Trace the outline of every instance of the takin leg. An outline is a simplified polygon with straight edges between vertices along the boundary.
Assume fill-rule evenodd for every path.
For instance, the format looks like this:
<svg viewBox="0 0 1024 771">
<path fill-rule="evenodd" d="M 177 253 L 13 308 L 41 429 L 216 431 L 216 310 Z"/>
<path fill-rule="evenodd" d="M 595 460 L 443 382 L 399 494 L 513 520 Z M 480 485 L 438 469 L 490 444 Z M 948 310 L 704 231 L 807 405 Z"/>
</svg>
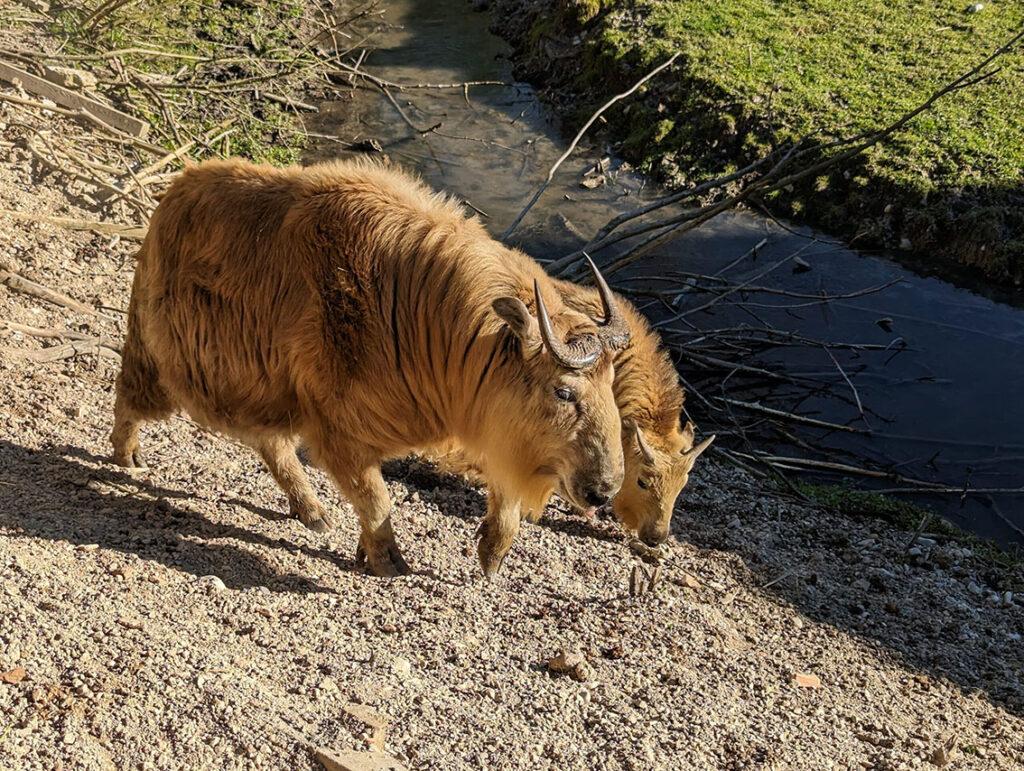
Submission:
<svg viewBox="0 0 1024 771">
<path fill-rule="evenodd" d="M 493 491 L 488 495 L 488 511 L 478 531 L 478 557 L 485 575 L 489 580 L 497 573 L 520 528 L 521 517 L 519 502 L 511 502 L 503 496 Z"/>
<path fill-rule="evenodd" d="M 296 444 L 293 440 L 281 437 L 264 437 L 253 443 L 278 484 L 288 497 L 290 515 L 297 518 L 307 527 L 317 532 L 325 532 L 336 526 L 333 517 L 326 511 L 317 498 L 309 479 L 296 454 Z"/>
<path fill-rule="evenodd" d="M 335 454 L 323 458 L 339 488 L 352 504 L 360 518 L 361 532 L 356 555 L 356 565 L 367 564 L 373 574 L 383 577 L 390 577 L 407 574 L 411 572 L 396 542 L 391 519 L 391 500 L 378 465 L 369 466 L 354 474 L 340 465 Z"/>
<path fill-rule="evenodd" d="M 167 417 L 173 412 L 174 406 L 159 382 L 159 377 L 155 361 L 143 345 L 135 326 L 130 319 L 122 356 L 122 365 L 117 380 L 114 413 L 114 425 L 110 438 L 114 450 L 113 459 L 115 463 L 127 467 L 146 467 L 139 445 L 139 426 L 143 420 L 159 420 Z"/>
</svg>

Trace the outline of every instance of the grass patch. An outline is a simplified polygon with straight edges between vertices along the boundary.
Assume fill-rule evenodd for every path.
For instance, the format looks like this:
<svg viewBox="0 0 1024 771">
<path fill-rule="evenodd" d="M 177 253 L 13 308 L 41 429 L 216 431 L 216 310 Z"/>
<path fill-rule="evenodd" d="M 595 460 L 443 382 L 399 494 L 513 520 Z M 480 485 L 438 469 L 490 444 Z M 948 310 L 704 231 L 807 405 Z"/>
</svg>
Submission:
<svg viewBox="0 0 1024 771">
<path fill-rule="evenodd" d="M 280 165 L 298 162 L 307 142 L 295 111 L 262 96 L 265 91 L 292 98 L 313 80 L 312 73 L 324 64 L 309 44 L 328 18 L 317 4 L 282 0 L 212 3 L 196 0 L 169 3 L 148 0 L 128 4 L 95 24 L 89 23 L 89 11 L 69 5 L 57 12 L 50 32 L 63 41 L 63 55 L 90 57 L 102 52 L 141 48 L 161 53 L 130 52 L 113 59 L 81 59 L 82 64 L 100 77 L 99 91 L 119 106 L 151 122 L 155 133 L 154 140 L 170 149 L 210 131 L 231 118 L 231 133 L 215 151 Z"/>
<path fill-rule="evenodd" d="M 925 507 L 900 499 L 854 488 L 844 485 L 810 483 L 803 481 L 794 481 L 795 488 L 817 505 L 855 519 L 866 520 L 880 520 L 904 530 L 915 531 L 926 516 L 933 515 L 926 529 L 929 533 L 955 540 L 962 545 L 970 547 L 977 558 L 987 565 L 1006 571 L 1021 571 L 1024 567 L 1024 557 L 1018 545 L 1004 550 L 990 540 L 981 538 L 963 530 Z M 1019 577 L 1014 584 L 1019 588 L 1021 581 Z"/>
<path fill-rule="evenodd" d="M 554 0 L 566 34 L 583 31 L 583 52 L 553 84 L 584 92 L 575 119 L 588 115 L 597 101 L 679 50 L 683 55 L 675 76 L 661 76 L 648 87 L 645 96 L 609 118 L 625 155 L 669 179 L 682 184 L 738 165 L 772 144 L 810 135 L 845 136 L 885 125 L 924 100 L 931 92 L 972 67 L 1024 26 L 1024 3 L 986 3 L 980 12 L 970 13 L 962 0 L 722 0 L 712 3 L 694 0 Z M 884 145 L 873 147 L 856 165 L 778 197 L 774 205 L 783 214 L 803 213 L 810 220 L 871 243 L 906 247 L 922 253 L 946 252 L 1002 281 L 1024 282 L 1024 52 L 1020 47 L 1001 61 L 1002 71 L 989 82 L 945 98 Z"/>
</svg>

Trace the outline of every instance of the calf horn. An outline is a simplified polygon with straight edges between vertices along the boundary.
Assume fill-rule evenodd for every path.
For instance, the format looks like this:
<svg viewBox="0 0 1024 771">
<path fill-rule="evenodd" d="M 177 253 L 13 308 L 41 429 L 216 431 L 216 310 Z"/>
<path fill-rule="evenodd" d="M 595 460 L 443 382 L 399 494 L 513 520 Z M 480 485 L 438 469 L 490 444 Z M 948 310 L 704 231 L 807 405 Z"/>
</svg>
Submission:
<svg viewBox="0 0 1024 771">
<path fill-rule="evenodd" d="M 598 342 L 591 336 L 583 337 L 580 345 L 574 346 L 567 345 L 559 340 L 553 331 L 548 313 L 542 297 L 539 283 L 535 278 L 534 285 L 538 319 L 541 336 L 548 349 L 557 362 L 568 369 L 583 369 L 593 364 L 598 358 L 601 352 L 600 345 L 592 345 L 590 341 Z M 583 352 L 578 353 L 572 349 L 576 347 Z"/>
<path fill-rule="evenodd" d="M 599 325 L 599 337 L 603 344 L 614 350 L 619 350 L 629 345 L 630 335 L 627 323 L 617 306 L 609 286 L 588 254 L 583 253 L 591 271 L 602 303 L 604 319 Z"/>
</svg>

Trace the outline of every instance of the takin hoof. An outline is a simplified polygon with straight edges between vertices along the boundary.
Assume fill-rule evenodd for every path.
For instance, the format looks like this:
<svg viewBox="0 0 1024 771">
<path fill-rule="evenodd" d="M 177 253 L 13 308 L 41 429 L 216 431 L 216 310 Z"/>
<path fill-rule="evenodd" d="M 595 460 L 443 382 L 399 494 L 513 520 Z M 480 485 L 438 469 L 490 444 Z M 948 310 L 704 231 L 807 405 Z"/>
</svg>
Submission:
<svg viewBox="0 0 1024 771">
<path fill-rule="evenodd" d="M 114 463 L 120 466 L 127 468 L 146 469 L 148 466 L 140 449 L 136 448 L 130 452 L 119 452 L 115 451 L 113 458 Z"/>
<path fill-rule="evenodd" d="M 492 580 L 499 570 L 508 552 L 508 548 L 502 549 L 495 543 L 496 539 L 491 536 L 491 532 L 485 521 L 477 532 L 480 537 L 477 546 L 478 558 L 485 577 L 488 581 Z"/>
<path fill-rule="evenodd" d="M 355 561 L 357 567 L 367 566 L 372 574 L 379 577 L 395 577 L 409 574 L 412 572 L 395 542 L 372 544 L 370 549 L 365 548 L 362 537 L 357 548 Z"/>
<path fill-rule="evenodd" d="M 303 505 L 290 502 L 289 511 L 290 516 L 298 519 L 303 525 L 317 533 L 325 533 L 333 529 L 336 524 L 334 517 L 330 514 L 319 504 L 309 505 Z"/>
</svg>

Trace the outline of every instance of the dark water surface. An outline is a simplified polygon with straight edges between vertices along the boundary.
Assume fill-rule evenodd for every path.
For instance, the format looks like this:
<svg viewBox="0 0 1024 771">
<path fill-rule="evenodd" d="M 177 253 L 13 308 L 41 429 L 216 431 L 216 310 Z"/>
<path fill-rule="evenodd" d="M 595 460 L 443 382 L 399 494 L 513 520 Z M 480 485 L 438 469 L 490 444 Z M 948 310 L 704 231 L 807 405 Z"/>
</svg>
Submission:
<svg viewBox="0 0 1024 771">
<path fill-rule="evenodd" d="M 636 288 L 665 286 L 650 277 L 672 270 L 709 275 L 721 270 L 766 238 L 764 247 L 725 273 L 734 282 L 748 281 L 797 250 L 812 270 L 796 274 L 788 264 L 751 283 L 801 293 L 845 294 L 898 281 L 884 291 L 824 304 L 770 294 L 748 295 L 746 306 L 724 301 L 685 320 L 702 329 L 765 324 L 824 340 L 890 345 L 886 352 L 834 352 L 864 406 L 863 419 L 835 362 L 820 348 L 782 348 L 757 361 L 784 365 L 786 371 L 829 381 L 846 400 L 820 396 L 800 400 L 800 414 L 871 430 L 871 434 L 814 434 L 815 446 L 832 448 L 836 462 L 895 466 L 904 475 L 958 487 L 1001 488 L 1024 486 L 1024 401 L 1018 393 L 1024 378 L 1024 311 L 931 277 L 922 277 L 888 259 L 859 254 L 807 229 L 783 227 L 757 215 L 726 214 L 670 243 L 634 267 L 615 276 L 615 285 Z M 392 92 L 411 122 L 420 129 L 442 124 L 424 136 L 413 130 L 379 91 L 362 88 L 327 105 L 306 127 L 317 135 L 313 157 L 344 156 L 345 142 L 377 139 L 392 159 L 418 171 L 431 185 L 460 195 L 481 212 L 490 231 L 499 235 L 525 205 L 567 143 L 528 85 L 408 90 Z M 386 4 L 385 23 L 367 43 L 372 47 L 360 65 L 366 72 L 399 83 L 446 83 L 480 80 L 512 81 L 507 45 L 488 31 L 489 15 L 470 12 L 465 0 L 400 0 Z M 564 164 L 550 187 L 512 239 L 537 258 L 554 259 L 580 246 L 608 219 L 660 193 L 628 170 L 613 172 L 607 185 L 588 191 L 578 184 L 584 172 L 607 154 L 599 147 L 583 146 Z M 1024 496 L 1016 494 L 917 497 L 965 528 L 1005 543 L 1024 540 Z M 707 302 L 709 294 L 687 294 L 677 307 L 684 311 Z M 798 447 L 768 447 L 782 455 L 802 455 Z M 653 319 L 667 321 L 661 305 L 649 307 Z M 692 365 L 684 360 L 679 369 L 689 379 Z"/>
</svg>

